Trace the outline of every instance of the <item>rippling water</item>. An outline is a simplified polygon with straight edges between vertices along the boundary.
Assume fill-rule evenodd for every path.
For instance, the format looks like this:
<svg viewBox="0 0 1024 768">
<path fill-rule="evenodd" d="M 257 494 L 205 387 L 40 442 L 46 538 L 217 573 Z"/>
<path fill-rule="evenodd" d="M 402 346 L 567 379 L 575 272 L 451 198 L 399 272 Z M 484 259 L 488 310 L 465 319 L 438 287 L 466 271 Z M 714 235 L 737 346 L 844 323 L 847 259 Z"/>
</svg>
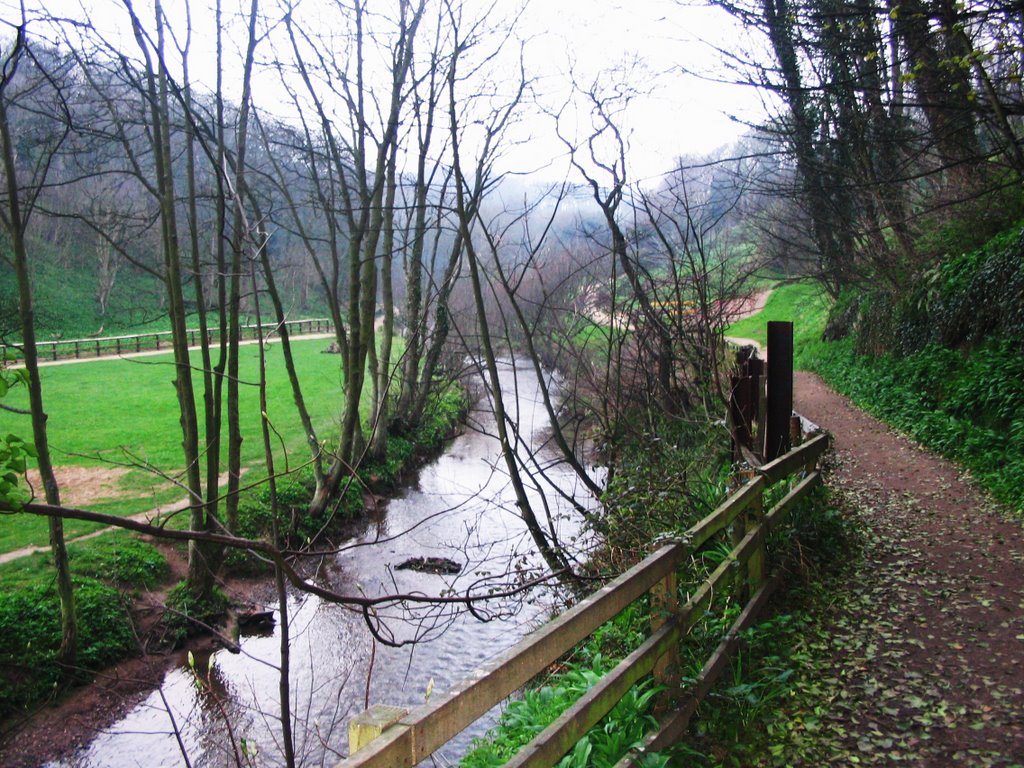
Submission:
<svg viewBox="0 0 1024 768">
<path fill-rule="evenodd" d="M 551 592 L 541 591 L 524 600 L 489 607 L 494 619 L 485 623 L 470 615 L 427 609 L 411 615 L 393 607 L 384 613 L 382 630 L 397 641 L 425 636 L 426 642 L 395 649 L 374 641 L 361 613 L 300 593 L 290 593 L 292 702 L 296 750 L 299 765 L 331 765 L 347 752 L 347 720 L 364 709 L 365 701 L 412 707 L 424 703 L 428 686 L 441 693 L 483 662 L 502 652 L 549 616 Z M 402 492 L 330 561 L 321 578 L 337 591 L 372 595 L 415 592 L 436 595 L 445 590 L 463 591 L 479 581 L 507 582 L 507 571 L 529 575 L 539 563 L 533 543 L 518 515 L 493 431 L 493 415 L 477 411 L 470 421 L 475 427 L 456 439 L 442 456 L 421 469 L 415 482 Z M 281 764 L 278 688 L 279 638 L 275 633 L 243 639 L 241 655 L 220 651 L 194 661 L 200 671 L 210 670 L 211 689 L 199 689 L 186 662 L 169 672 L 161 686 L 73 758 L 57 765 L 79 768 L 185 766 L 179 736 L 192 766 L 235 765 L 235 750 L 259 766 Z M 533 370 L 506 363 L 502 372 L 503 389 L 525 447 L 539 451 L 538 460 L 552 462 L 547 473 L 550 481 L 582 502 L 587 496 L 574 474 L 541 448 L 548 423 Z M 581 531 L 578 517 L 551 487 L 531 488 L 537 516 L 567 543 Z M 439 576 L 394 568 L 413 556 L 438 556 L 452 559 L 464 566 L 458 576 Z M 454 759 L 465 750 L 473 736 L 482 734 L 495 718 L 495 711 L 447 746 L 443 753 Z M 551 518 L 539 501 L 545 495 Z"/>
</svg>

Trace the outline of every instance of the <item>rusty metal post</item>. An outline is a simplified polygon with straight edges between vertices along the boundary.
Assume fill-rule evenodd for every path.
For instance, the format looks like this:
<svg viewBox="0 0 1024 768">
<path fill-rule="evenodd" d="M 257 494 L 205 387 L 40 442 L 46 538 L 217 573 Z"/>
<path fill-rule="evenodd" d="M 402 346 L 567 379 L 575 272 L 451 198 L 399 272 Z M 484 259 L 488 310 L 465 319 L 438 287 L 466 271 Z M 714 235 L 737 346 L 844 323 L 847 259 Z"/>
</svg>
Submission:
<svg viewBox="0 0 1024 768">
<path fill-rule="evenodd" d="M 753 450 L 753 427 L 758 418 L 758 398 L 760 378 L 763 370 L 763 362 L 756 357 L 756 350 L 752 347 L 743 347 L 736 353 L 736 366 L 730 380 L 731 387 L 729 413 L 730 430 L 733 440 L 733 457 L 736 462 L 743 458 L 742 448 Z"/>
<path fill-rule="evenodd" d="M 791 416 L 790 423 L 790 428 L 789 432 L 790 436 L 790 443 L 791 447 L 796 447 L 802 444 L 803 440 L 801 417 L 795 414 Z"/>
<path fill-rule="evenodd" d="M 793 323 L 784 321 L 769 321 L 767 325 L 768 357 L 766 423 L 764 450 L 766 461 L 771 461 L 787 452 L 789 448 L 789 429 L 793 406 Z"/>
</svg>

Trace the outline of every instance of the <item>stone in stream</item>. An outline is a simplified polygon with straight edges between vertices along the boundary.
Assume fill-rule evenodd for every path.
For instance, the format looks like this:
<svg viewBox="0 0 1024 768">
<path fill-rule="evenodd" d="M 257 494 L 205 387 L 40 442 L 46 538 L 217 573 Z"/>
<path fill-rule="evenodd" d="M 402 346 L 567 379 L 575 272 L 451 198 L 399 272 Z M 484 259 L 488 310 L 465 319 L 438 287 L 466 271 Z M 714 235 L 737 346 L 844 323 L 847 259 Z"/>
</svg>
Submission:
<svg viewBox="0 0 1024 768">
<path fill-rule="evenodd" d="M 442 575 L 453 575 L 457 574 L 461 571 L 462 566 L 456 562 L 447 558 L 437 557 L 418 557 L 409 559 L 394 567 L 397 570 L 412 570 L 420 572 Z"/>
</svg>

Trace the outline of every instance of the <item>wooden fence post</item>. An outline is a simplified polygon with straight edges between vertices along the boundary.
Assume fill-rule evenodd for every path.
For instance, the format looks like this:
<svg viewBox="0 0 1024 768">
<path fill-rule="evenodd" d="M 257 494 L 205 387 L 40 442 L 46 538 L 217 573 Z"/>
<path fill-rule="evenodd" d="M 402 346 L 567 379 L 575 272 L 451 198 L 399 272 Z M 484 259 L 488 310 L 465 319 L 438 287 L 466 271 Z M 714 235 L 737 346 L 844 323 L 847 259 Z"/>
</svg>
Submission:
<svg viewBox="0 0 1024 768">
<path fill-rule="evenodd" d="M 784 321 L 769 321 L 767 325 L 768 354 L 767 395 L 764 453 L 765 462 L 772 461 L 787 452 L 789 447 L 789 431 L 793 405 L 793 323 Z"/>
<path fill-rule="evenodd" d="M 765 580 L 767 563 L 766 541 L 763 535 L 747 561 L 747 591 L 744 597 L 744 601 L 755 594 Z M 757 496 L 751 503 L 744 514 L 744 527 L 747 534 L 756 529 L 764 520 L 764 499 L 765 487 L 762 486 Z"/>
<path fill-rule="evenodd" d="M 375 704 L 352 719 L 349 723 L 349 755 L 353 755 L 378 737 L 388 728 L 407 715 L 409 710 L 399 707 L 380 704 Z"/>
<path fill-rule="evenodd" d="M 679 611 L 677 572 L 674 568 L 660 581 L 651 587 L 651 633 L 655 632 Z M 664 685 L 670 693 L 678 689 L 680 680 L 679 669 L 679 652 L 677 643 L 671 649 L 658 659 L 652 672 L 656 685 Z M 651 547 L 652 553 L 665 545 L 666 541 L 659 538 Z"/>
</svg>

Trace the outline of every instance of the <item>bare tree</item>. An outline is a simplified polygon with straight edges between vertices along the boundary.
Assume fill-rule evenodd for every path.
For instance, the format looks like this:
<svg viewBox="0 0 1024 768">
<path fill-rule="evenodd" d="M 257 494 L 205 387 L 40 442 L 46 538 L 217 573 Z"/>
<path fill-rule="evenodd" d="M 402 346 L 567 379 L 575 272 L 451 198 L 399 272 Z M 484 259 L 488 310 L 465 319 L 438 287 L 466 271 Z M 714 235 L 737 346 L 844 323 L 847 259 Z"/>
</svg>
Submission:
<svg viewBox="0 0 1024 768">
<path fill-rule="evenodd" d="M 61 72 L 46 72 L 32 55 L 24 20 L 13 29 L 14 39 L 0 55 L 0 146 L 4 179 L 3 204 L 0 208 L 0 220 L 10 240 L 13 258 L 3 258 L 13 269 L 17 280 L 23 357 L 26 371 L 36 458 L 47 505 L 60 506 L 60 493 L 52 462 L 47 435 L 47 417 L 39 374 L 34 311 L 27 239 L 29 222 L 57 152 L 70 133 L 69 107 L 64 101 L 60 86 Z M 75 665 L 78 642 L 78 627 L 62 516 L 48 516 L 50 546 L 56 571 L 62 628 L 59 661 L 66 670 Z M 55 114 L 64 117 L 57 122 L 49 121 L 46 132 L 32 137 L 36 144 L 33 156 L 19 160 L 16 154 L 12 113 L 21 110 L 38 115 Z"/>
</svg>

